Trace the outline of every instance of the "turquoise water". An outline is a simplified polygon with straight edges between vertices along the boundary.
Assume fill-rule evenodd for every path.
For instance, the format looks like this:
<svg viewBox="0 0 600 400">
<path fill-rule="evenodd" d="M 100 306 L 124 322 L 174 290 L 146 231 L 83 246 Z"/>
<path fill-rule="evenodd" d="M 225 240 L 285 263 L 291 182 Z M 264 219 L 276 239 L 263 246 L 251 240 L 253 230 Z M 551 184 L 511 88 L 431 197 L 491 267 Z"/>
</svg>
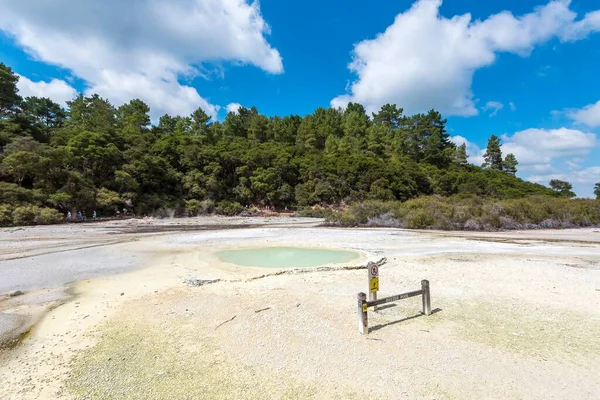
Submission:
<svg viewBox="0 0 600 400">
<path fill-rule="evenodd" d="M 353 260 L 359 258 L 359 254 L 355 252 L 349 251 L 318 249 L 285 247 L 269 247 L 265 248 L 220 251 L 216 253 L 217 257 L 222 261 L 242 266 L 252 267 L 275 268 L 295 268 L 314 267 L 326 264 L 339 263 L 345 263 Z"/>
</svg>

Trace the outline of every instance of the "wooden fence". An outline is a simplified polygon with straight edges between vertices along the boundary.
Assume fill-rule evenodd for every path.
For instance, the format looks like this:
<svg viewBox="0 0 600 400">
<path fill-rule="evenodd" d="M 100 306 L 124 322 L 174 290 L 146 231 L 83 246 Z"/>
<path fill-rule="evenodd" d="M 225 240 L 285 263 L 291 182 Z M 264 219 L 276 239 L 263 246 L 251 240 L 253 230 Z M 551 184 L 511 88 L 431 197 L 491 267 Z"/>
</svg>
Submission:
<svg viewBox="0 0 600 400">
<path fill-rule="evenodd" d="M 368 322 L 368 316 L 367 312 L 369 307 L 375 307 L 380 305 L 397 301 L 417 296 L 422 296 L 422 313 L 429 316 L 431 313 L 430 289 L 428 280 L 421 280 L 421 290 L 413 291 L 371 301 L 366 300 L 366 294 L 362 292 L 358 294 L 358 328 L 360 333 L 364 335 L 369 333 Z"/>
</svg>

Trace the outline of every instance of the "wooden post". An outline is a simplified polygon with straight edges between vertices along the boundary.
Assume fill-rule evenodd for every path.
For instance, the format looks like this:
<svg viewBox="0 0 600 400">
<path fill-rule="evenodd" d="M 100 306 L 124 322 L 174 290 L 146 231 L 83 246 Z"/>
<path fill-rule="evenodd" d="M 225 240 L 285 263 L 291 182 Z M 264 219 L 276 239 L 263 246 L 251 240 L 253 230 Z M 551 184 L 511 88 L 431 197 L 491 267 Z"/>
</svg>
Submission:
<svg viewBox="0 0 600 400">
<path fill-rule="evenodd" d="M 362 292 L 358 294 L 358 329 L 361 334 L 364 335 L 369 333 L 368 325 L 367 310 L 366 294 Z"/>
<path fill-rule="evenodd" d="M 421 282 L 423 295 L 422 293 L 423 314 L 427 315 L 431 315 L 430 289 L 428 280 L 422 280 Z"/>
</svg>

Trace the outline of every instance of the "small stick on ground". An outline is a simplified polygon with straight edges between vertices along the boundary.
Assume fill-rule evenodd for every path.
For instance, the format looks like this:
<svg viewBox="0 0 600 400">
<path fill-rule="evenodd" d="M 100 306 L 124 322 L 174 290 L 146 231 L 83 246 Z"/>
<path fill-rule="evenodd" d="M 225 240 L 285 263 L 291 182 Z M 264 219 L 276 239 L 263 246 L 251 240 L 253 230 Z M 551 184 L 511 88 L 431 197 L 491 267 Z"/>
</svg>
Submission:
<svg viewBox="0 0 600 400">
<path fill-rule="evenodd" d="M 271 309 L 271 307 L 267 307 L 262 309 L 256 310 L 255 309 L 255 313 L 258 313 Z"/>
<path fill-rule="evenodd" d="M 233 317 L 223 322 L 217 326 L 215 327 L 215 331 L 216 330 L 220 327 L 226 323 L 233 321 L 236 317 L 235 314 Z"/>
</svg>

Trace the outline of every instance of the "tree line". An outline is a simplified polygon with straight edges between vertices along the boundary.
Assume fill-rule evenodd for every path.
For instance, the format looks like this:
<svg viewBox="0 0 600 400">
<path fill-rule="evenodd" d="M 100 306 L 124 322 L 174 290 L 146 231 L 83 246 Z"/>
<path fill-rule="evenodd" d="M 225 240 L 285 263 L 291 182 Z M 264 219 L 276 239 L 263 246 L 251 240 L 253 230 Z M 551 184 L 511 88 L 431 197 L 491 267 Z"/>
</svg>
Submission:
<svg viewBox="0 0 600 400">
<path fill-rule="evenodd" d="M 208 213 L 236 214 L 252 206 L 291 210 L 318 205 L 344 205 L 368 200 L 404 201 L 426 195 L 450 196 L 467 195 L 506 199 L 535 195 L 558 196 L 562 194 L 541 185 L 527 182 L 515 177 L 518 162 L 512 154 L 502 158 L 499 140 L 490 139 L 483 168 L 468 164 L 465 145 L 457 146 L 450 141 L 445 119 L 436 110 L 408 116 L 395 105 L 385 104 L 380 111 L 369 116 L 362 105 L 351 102 L 346 109 L 318 108 L 312 114 L 268 117 L 252 107 L 228 113 L 224 121 L 214 121 L 200 108 L 188 116 L 162 116 L 155 125 L 151 123 L 149 106 L 137 98 L 119 107 L 96 95 L 75 97 L 65 109 L 48 98 L 20 97 L 17 88 L 18 76 L 7 66 L 0 62 L 0 224 L 41 223 L 55 222 L 69 211 L 96 210 L 99 216 L 113 216 L 116 210 L 124 207 L 138 215 L 150 215 L 170 210 L 178 215 Z"/>
</svg>

